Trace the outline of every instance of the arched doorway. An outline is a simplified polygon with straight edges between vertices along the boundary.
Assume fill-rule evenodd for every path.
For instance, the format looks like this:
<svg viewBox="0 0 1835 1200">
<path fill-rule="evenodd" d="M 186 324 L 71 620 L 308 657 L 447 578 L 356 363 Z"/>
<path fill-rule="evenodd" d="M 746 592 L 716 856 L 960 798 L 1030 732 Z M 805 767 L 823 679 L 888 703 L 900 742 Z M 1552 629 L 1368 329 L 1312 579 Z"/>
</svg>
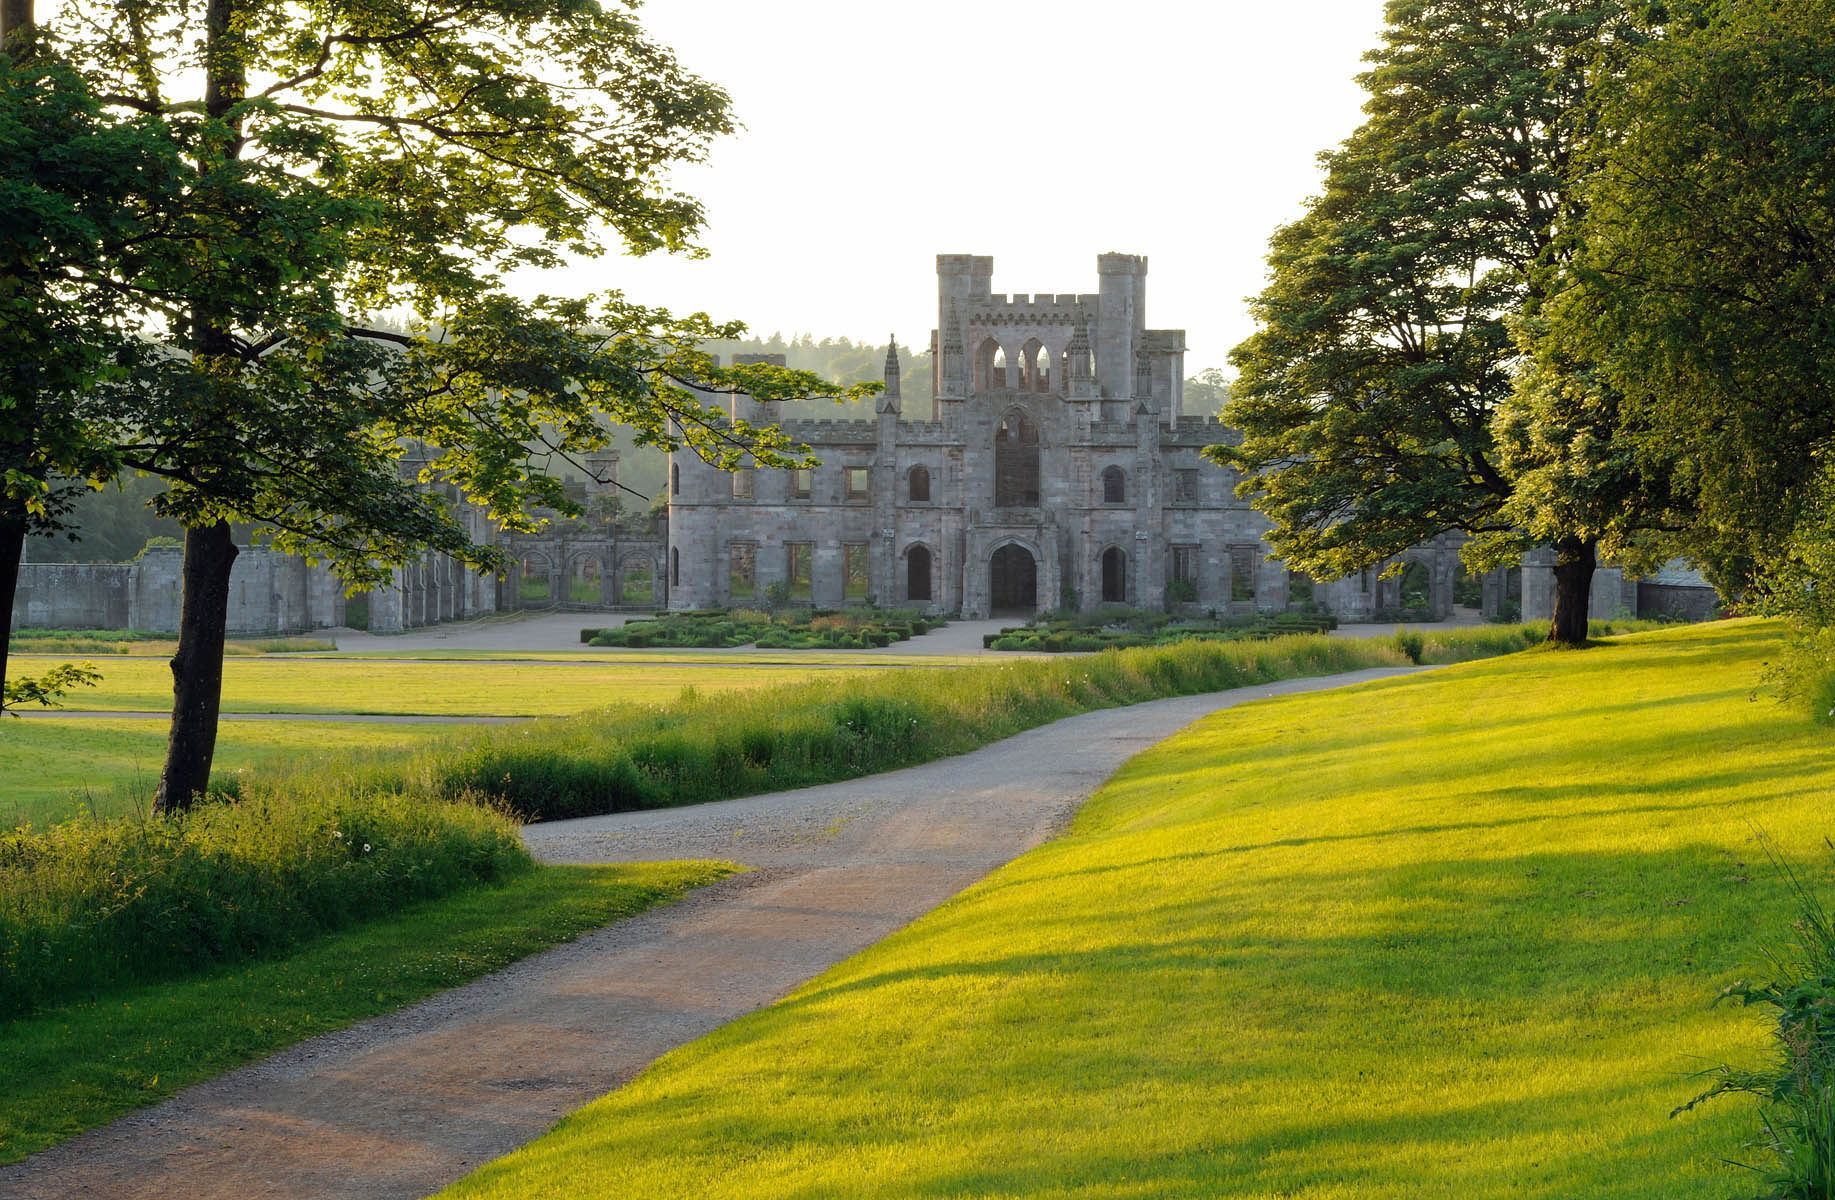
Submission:
<svg viewBox="0 0 1835 1200">
<path fill-rule="evenodd" d="M 993 613 L 1023 611 L 1029 614 L 1037 611 L 1037 564 L 1032 554 L 1022 546 L 1010 543 L 995 550 L 990 563 L 990 599 Z"/>
<path fill-rule="evenodd" d="M 656 598 L 654 567 L 649 555 L 637 555 L 625 559 L 621 564 L 619 602 L 625 604 L 653 604 Z"/>
<path fill-rule="evenodd" d="M 1400 607 L 1405 610 L 1425 610 L 1431 608 L 1431 578 L 1428 568 L 1420 562 L 1409 562 L 1402 571 L 1398 587 Z"/>
<path fill-rule="evenodd" d="M 1123 551 L 1117 547 L 1108 547 L 1100 556 L 1101 576 L 1101 600 L 1106 603 L 1125 603 L 1127 574 L 1126 557 Z"/>
<path fill-rule="evenodd" d="M 931 586 L 931 553 L 925 546 L 912 546 L 907 553 L 907 582 L 906 597 L 908 601 L 932 601 Z"/>
</svg>

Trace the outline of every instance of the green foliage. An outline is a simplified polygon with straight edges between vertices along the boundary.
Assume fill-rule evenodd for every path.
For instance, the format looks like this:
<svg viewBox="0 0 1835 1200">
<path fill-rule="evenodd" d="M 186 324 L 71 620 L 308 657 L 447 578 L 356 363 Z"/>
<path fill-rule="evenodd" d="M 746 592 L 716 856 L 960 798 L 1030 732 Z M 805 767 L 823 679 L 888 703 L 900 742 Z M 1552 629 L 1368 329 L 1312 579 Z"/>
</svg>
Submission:
<svg viewBox="0 0 1835 1200">
<path fill-rule="evenodd" d="M 663 614 L 654 619 L 629 621 L 622 627 L 581 630 L 582 640 L 595 647 L 659 648 L 700 647 L 732 648 L 754 643 L 761 649 L 829 649 L 883 646 L 918 635 L 944 623 L 938 618 L 924 619 L 920 610 L 851 609 L 837 614 L 773 604 L 772 589 L 766 589 L 765 602 L 769 611 L 746 608 Z"/>
<path fill-rule="evenodd" d="M 1321 579 L 1336 578 L 1381 561 L 1448 529 L 1507 534 L 1514 522 L 1501 510 L 1513 492 L 1494 445 L 1491 417 L 1511 389 L 1509 318 L 1539 293 L 1536 267 L 1552 245 L 1556 222 L 1572 205 L 1565 168 L 1580 128 L 1572 117 L 1584 100 L 1590 54 L 1602 39 L 1635 40 L 1636 29 L 1614 0 L 1484 4 L 1471 0 L 1399 0 L 1388 5 L 1383 45 L 1368 56 L 1366 120 L 1341 147 L 1324 155 L 1325 188 L 1299 220 L 1275 232 L 1270 248 L 1271 282 L 1253 304 L 1260 330 L 1230 355 L 1240 372 L 1225 419 L 1243 431 L 1241 444 L 1213 446 L 1205 453 L 1245 474 L 1240 490 L 1275 522 L 1269 539 L 1279 557 Z"/>
<path fill-rule="evenodd" d="M 141 821 L 77 819 L 41 832 L 18 830 L 0 835 L 0 1020 L 123 984 L 183 977 L 211 966 L 267 956 L 321 934 L 398 910 L 402 904 L 526 871 L 532 865 L 511 821 L 486 806 L 456 800 L 441 802 L 327 786 L 308 793 L 294 787 L 283 795 L 249 784 L 240 801 L 202 804 L 190 813 Z"/>
<path fill-rule="evenodd" d="M 1824 317 L 1835 305 L 1835 167 L 1827 148 L 1835 132 L 1835 27 L 1821 0 L 1726 0 L 1694 9 L 1664 39 L 1642 46 L 1603 95 L 1600 139 L 1586 147 L 1585 213 L 1577 229 L 1570 297 L 1549 314 L 1552 326 L 1527 330 L 1540 355 L 1574 352 L 1590 357 L 1637 445 L 1639 469 L 1670 472 L 1679 503 L 1696 516 L 1682 528 L 1689 548 L 1727 595 L 1741 595 L 1767 568 L 1814 503 L 1823 455 L 1835 434 L 1835 417 L 1825 399 L 1835 381 L 1835 327 Z"/>
<path fill-rule="evenodd" d="M 49 708 L 59 707 L 62 699 L 74 687 L 95 687 L 103 678 L 92 662 L 79 664 L 63 663 L 37 677 L 7 677 L 0 693 L 0 711 L 14 709 L 30 703 Z"/>
<path fill-rule="evenodd" d="M 1761 1069 L 1722 1067 L 1710 1072 L 1715 1082 L 1709 1090 L 1670 1114 L 1676 1116 L 1711 1098 L 1728 1094 L 1756 1095 L 1760 1100 L 1761 1140 L 1753 1147 L 1766 1152 L 1771 1165 L 1759 1168 L 1765 1179 L 1764 1200 L 1818 1200 L 1835 1194 L 1835 928 L 1823 903 L 1787 864 L 1775 862 L 1795 890 L 1799 904 L 1789 945 L 1768 955 L 1773 980 L 1760 986 L 1741 980 L 1726 987 L 1717 999 L 1773 1011 L 1774 1063 Z"/>
<path fill-rule="evenodd" d="M 1090 612 L 1043 615 L 1027 626 L 1003 629 L 997 633 L 983 635 L 984 647 L 1001 651 L 1074 652 L 1176 644 L 1187 641 L 1223 641 L 1260 640 L 1300 633 L 1318 633 L 1337 627 L 1337 620 L 1329 614 L 1293 611 L 1236 618 L 1198 620 L 1112 607 Z"/>
</svg>

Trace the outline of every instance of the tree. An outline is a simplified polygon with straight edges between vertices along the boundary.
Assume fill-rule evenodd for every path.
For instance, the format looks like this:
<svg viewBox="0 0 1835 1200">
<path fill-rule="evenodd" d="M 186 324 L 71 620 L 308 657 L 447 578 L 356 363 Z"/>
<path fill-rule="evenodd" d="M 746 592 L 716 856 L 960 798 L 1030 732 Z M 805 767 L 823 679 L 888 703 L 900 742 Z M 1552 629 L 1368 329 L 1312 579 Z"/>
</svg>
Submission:
<svg viewBox="0 0 1835 1200">
<path fill-rule="evenodd" d="M 1681 541 L 1727 594 L 1770 592 L 1779 576 L 1802 583 L 1801 563 L 1827 559 L 1799 543 L 1830 526 L 1824 474 L 1835 423 L 1835 155 L 1835 25 L 1820 0 L 1722 0 L 1673 25 L 1670 37 L 1642 46 L 1601 92 L 1600 135 L 1587 150 L 1585 207 L 1562 301 L 1527 339 L 1536 354 L 1582 354 L 1595 363 L 1598 381 L 1616 395 L 1623 435 L 1646 470 L 1670 469 L 1679 507 L 1688 510 Z"/>
<path fill-rule="evenodd" d="M 1514 486 L 1500 459 L 1491 423 L 1512 388 L 1513 341 L 1506 321 L 1538 299 L 1559 223 L 1576 215 L 1567 178 L 1590 64 L 1603 44 L 1634 37 L 1639 28 L 1620 4 L 1595 0 L 1390 0 L 1383 47 L 1368 55 L 1366 120 L 1339 149 L 1323 155 L 1325 187 L 1299 220 L 1277 231 L 1270 244 L 1271 283 L 1254 302 L 1261 329 L 1230 355 L 1240 373 L 1224 419 L 1244 432 L 1241 445 L 1211 447 L 1206 454 L 1245 475 L 1238 489 L 1275 522 L 1269 539 L 1282 558 L 1319 578 L 1339 577 L 1382 561 L 1446 530 L 1509 538 L 1517 527 L 1505 510 Z M 1555 537 L 1557 590 L 1551 640 L 1583 644 L 1594 555 L 1593 540 L 1571 531 Z"/>
<path fill-rule="evenodd" d="M 698 159 L 711 138 L 731 129 L 725 94 L 684 72 L 636 26 L 628 5 L 572 0 L 207 0 L 99 0 L 67 7 L 68 54 L 108 112 L 153 125 L 189 169 L 181 201 L 131 274 L 110 258 L 71 272 L 63 286 L 118 296 L 158 338 L 136 346 L 131 369 L 85 393 L 84 415 L 118 431 L 119 462 L 170 481 L 161 509 L 188 526 L 173 727 L 156 804 L 182 808 L 206 787 L 213 752 L 234 520 L 249 521 L 276 546 L 327 560 L 344 580 L 361 586 L 429 546 L 486 569 L 499 562 L 428 483 L 455 490 L 504 527 L 527 527 L 531 504 L 572 512 L 554 462 L 604 442 L 603 415 L 635 426 L 639 444 L 687 445 L 723 464 L 792 461 L 781 434 L 721 420 L 687 381 L 778 399 L 824 389 L 813 377 L 761 367 L 714 369 L 694 345 L 740 328 L 640 307 L 614 293 L 598 301 L 514 300 L 496 285 L 504 271 L 603 251 L 607 228 L 632 252 L 691 249 L 701 210 L 662 181 L 668 163 Z M 427 448 L 431 463 L 417 480 L 397 469 L 404 444 Z M 407 333 L 366 317 L 381 310 L 409 314 Z"/>
<path fill-rule="evenodd" d="M 65 514 L 82 481 L 105 479 L 116 470 L 109 433 L 77 411 L 76 400 L 88 386 L 118 370 L 129 346 L 120 327 L 120 296 L 69 285 L 68 278 L 111 256 L 129 271 L 150 234 L 157 197 L 170 191 L 177 163 L 169 146 L 138 120 L 109 119 L 79 73 L 37 33 L 29 0 L 9 0 L 0 14 L 0 210 L 8 215 L 0 230 L 0 449 L 0 626 L 0 678 L 6 678 L 12 598 L 25 538 L 63 531 Z M 55 678 L 11 680 L 0 707 L 24 696 L 44 701 L 60 692 Z"/>
</svg>

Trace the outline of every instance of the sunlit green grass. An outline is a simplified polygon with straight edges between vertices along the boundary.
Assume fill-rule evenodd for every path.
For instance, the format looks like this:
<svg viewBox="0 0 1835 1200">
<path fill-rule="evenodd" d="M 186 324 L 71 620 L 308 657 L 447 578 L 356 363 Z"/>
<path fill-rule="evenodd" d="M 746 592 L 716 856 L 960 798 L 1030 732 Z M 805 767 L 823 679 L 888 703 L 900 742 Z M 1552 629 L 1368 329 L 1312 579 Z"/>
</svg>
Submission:
<svg viewBox="0 0 1835 1200">
<path fill-rule="evenodd" d="M 108 817 L 145 812 L 164 762 L 168 728 L 165 721 L 138 719 L 55 719 L 0 720 L 0 830 L 27 823 L 39 828 L 85 811 Z M 220 725 L 214 769 L 225 774 L 279 757 L 314 758 L 329 752 L 409 746 L 454 733 L 451 725 L 403 723 L 353 723 L 318 721 L 230 721 Z"/>
<path fill-rule="evenodd" d="M 432 715 L 567 715 L 619 703 L 657 703 L 674 698 L 688 684 L 705 691 L 754 688 L 804 678 L 811 672 L 797 665 L 723 669 L 683 663 L 662 664 L 645 662 L 590 664 L 478 661 L 394 661 L 390 660 L 235 658 L 225 660 L 222 708 L 226 712 L 366 713 Z M 98 688 L 78 690 L 65 698 L 66 708 L 110 711 L 166 711 L 172 706 L 171 674 L 165 661 L 142 658 L 113 658 L 97 663 L 104 677 Z M 21 655 L 15 662 L 22 673 L 32 673 L 40 660 Z"/>
<path fill-rule="evenodd" d="M 123 989 L 0 1025 L 0 1163 L 10 1162 L 202 1080 L 307 1038 L 396 1008 L 491 972 L 527 955 L 635 913 L 729 874 L 730 866 L 703 862 L 543 868 L 497 886 L 476 887 L 319 940 L 284 958 L 226 968 L 177 982 Z"/>
<path fill-rule="evenodd" d="M 1835 741 L 1791 708 L 1751 694 L 1776 631 L 1733 623 L 1637 636 L 1578 653 L 1537 651 L 1339 692 L 1263 702 L 1222 713 L 1136 758 L 1087 805 L 1066 837 L 1020 859 L 946 906 L 768 1008 L 668 1056 L 642 1077 L 451 1190 L 454 1196 L 695 1195 L 711 1197 L 934 1196 L 1620 1198 L 1725 1200 L 1756 1185 L 1731 1165 L 1755 1124 L 1738 1100 L 1669 1119 L 1703 1084 L 1689 1075 L 1716 1061 L 1756 1062 L 1766 1047 L 1752 1016 L 1708 1003 L 1788 922 L 1796 905 L 1759 838 L 1820 884 L 1829 878 Z"/>
</svg>

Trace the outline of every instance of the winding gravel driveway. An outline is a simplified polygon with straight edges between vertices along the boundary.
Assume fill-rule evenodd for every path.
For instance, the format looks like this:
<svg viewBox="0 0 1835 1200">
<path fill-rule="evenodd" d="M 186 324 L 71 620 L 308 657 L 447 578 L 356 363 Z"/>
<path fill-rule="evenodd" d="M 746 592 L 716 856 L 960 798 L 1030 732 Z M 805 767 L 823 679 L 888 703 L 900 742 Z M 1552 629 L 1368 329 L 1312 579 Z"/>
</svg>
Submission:
<svg viewBox="0 0 1835 1200">
<path fill-rule="evenodd" d="M 837 961 L 879 940 L 1054 833 L 1084 799 L 1130 756 L 1209 712 L 1269 696 L 1334 687 L 1404 673 L 1388 668 L 1162 701 L 1076 716 L 959 757 L 845 783 L 685 808 L 580 819 L 529 827 L 524 834 L 538 856 L 552 862 L 605 862 L 707 857 L 740 861 L 756 869 L 399 1012 L 297 1046 L 0 1171 L 0 1197 L 414 1197 L 426 1195 L 543 1132 L 555 1119 L 627 1081 L 665 1052 L 774 1000 Z"/>
</svg>

